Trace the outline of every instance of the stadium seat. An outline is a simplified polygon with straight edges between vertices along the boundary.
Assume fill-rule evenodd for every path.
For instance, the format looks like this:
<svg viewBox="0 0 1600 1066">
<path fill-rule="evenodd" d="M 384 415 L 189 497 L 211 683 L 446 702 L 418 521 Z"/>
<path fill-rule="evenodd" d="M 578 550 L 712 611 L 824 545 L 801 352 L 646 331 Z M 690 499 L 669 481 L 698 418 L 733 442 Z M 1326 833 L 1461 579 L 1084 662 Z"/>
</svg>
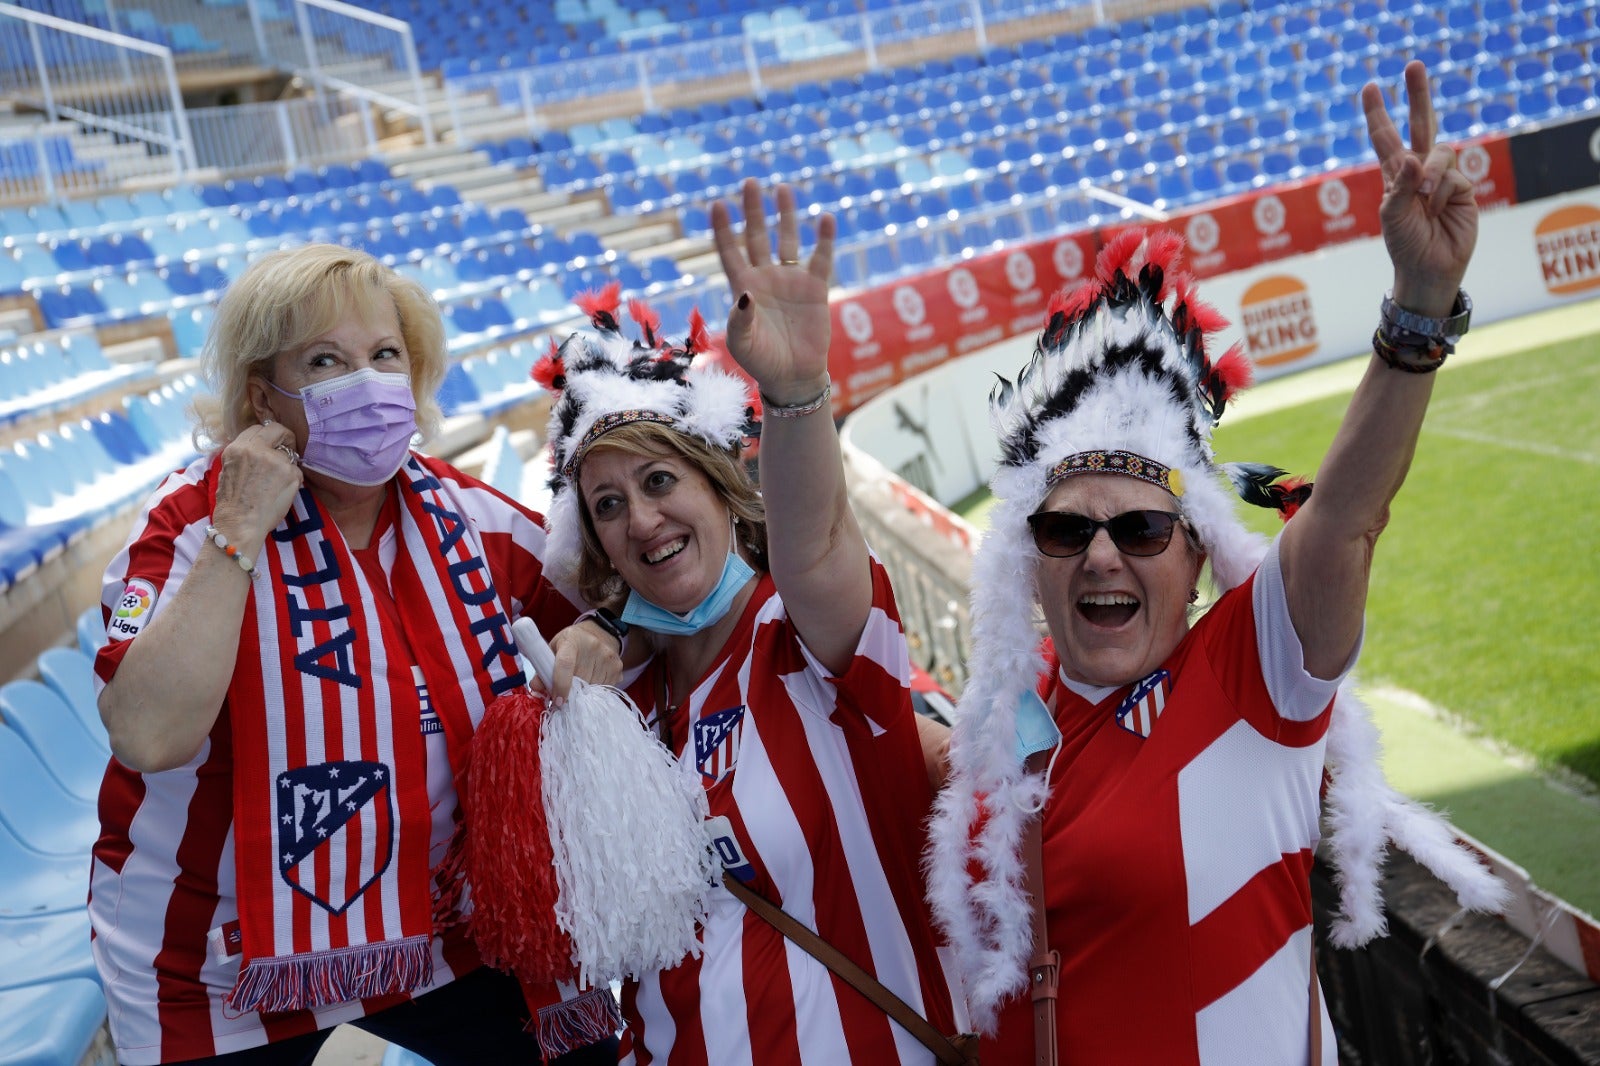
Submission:
<svg viewBox="0 0 1600 1066">
<path fill-rule="evenodd" d="M 82 856 L 87 854 L 98 834 L 99 822 L 93 801 L 80 798 L 60 783 L 20 734 L 8 724 L 0 722 L 0 822 L 26 847 L 43 854 Z M 6 975 L 0 967 L 0 987 L 5 987 Z"/>
<path fill-rule="evenodd" d="M 85 1060 L 106 1017 L 106 1002 L 97 982 L 83 978 L 71 978 L 0 991 L 0 1047 L 5 1049 L 5 1062 L 10 1066 L 56 1066 Z"/>
</svg>

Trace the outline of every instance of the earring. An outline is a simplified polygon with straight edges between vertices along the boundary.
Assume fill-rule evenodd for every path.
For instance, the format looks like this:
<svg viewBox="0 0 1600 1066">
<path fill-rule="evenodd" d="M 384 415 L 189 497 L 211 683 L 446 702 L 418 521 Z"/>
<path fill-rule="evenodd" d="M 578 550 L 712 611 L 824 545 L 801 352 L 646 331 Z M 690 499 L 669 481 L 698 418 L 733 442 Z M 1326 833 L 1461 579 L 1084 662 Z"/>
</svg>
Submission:
<svg viewBox="0 0 1600 1066">
<path fill-rule="evenodd" d="M 1193 588 L 1192 587 L 1188 597 L 1188 601 L 1191 605 L 1198 601 L 1200 593 L 1197 587 Z"/>
</svg>

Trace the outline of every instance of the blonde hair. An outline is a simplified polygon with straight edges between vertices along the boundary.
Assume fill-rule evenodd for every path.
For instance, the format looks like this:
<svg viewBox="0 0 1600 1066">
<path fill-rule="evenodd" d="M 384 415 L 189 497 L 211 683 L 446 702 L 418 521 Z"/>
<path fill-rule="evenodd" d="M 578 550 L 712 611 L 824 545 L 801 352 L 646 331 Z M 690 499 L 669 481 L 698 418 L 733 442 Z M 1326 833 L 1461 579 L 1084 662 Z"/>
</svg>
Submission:
<svg viewBox="0 0 1600 1066">
<path fill-rule="evenodd" d="M 251 374 L 265 374 L 277 353 L 299 348 L 335 327 L 348 312 L 375 310 L 385 295 L 392 301 L 408 356 L 419 431 L 425 439 L 437 431 L 443 416 L 435 397 L 448 368 L 444 328 L 437 304 L 422 285 L 393 271 L 365 252 L 331 244 L 309 244 L 263 255 L 226 288 L 201 353 L 202 368 L 212 394 L 195 403 L 195 442 L 201 450 L 220 450 L 256 421 L 247 388 Z"/>
<path fill-rule="evenodd" d="M 738 521 L 738 540 L 746 558 L 760 571 L 768 570 L 767 541 L 764 506 L 760 496 L 736 453 L 710 444 L 699 438 L 655 423 L 637 422 L 623 425 L 605 434 L 588 449 L 584 457 L 606 449 L 641 456 L 674 456 L 688 461 L 705 474 L 714 490 Z M 577 493 L 581 548 L 577 571 L 578 589 L 588 603 L 604 605 L 620 599 L 625 588 L 598 539 L 580 487 L 581 461 L 577 475 L 566 491 Z"/>
</svg>

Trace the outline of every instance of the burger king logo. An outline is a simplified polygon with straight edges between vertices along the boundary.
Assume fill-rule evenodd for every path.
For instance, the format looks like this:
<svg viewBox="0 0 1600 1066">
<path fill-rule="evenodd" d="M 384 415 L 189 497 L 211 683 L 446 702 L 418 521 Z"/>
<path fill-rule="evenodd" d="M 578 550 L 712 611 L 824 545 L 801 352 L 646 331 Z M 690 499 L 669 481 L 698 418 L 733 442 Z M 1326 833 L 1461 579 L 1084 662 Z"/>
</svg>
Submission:
<svg viewBox="0 0 1600 1066">
<path fill-rule="evenodd" d="M 1241 299 L 1241 324 L 1247 350 L 1256 366 L 1269 366 L 1286 364 L 1313 354 L 1319 347 L 1317 324 L 1308 289 L 1301 279 L 1285 275 L 1273 275 L 1258 280 L 1247 289 Z"/>
<path fill-rule="evenodd" d="M 910 286 L 902 286 L 895 289 L 892 298 L 893 304 L 900 321 L 908 327 L 916 327 L 926 320 L 926 307 L 924 299 L 916 289 Z"/>
<path fill-rule="evenodd" d="M 1052 250 L 1052 262 L 1059 276 L 1065 280 L 1075 280 L 1082 275 L 1085 263 L 1083 253 L 1077 242 L 1069 239 L 1058 242 Z"/>
<path fill-rule="evenodd" d="M 1600 289 L 1600 209 L 1591 204 L 1579 203 L 1560 208 L 1547 215 L 1537 223 L 1534 234 L 1543 282 L 1551 295 L 1564 296 Z"/>
<path fill-rule="evenodd" d="M 848 302 L 841 307 L 841 323 L 849 339 L 857 345 L 865 344 L 873 338 L 873 325 L 870 313 L 857 302 Z"/>
</svg>

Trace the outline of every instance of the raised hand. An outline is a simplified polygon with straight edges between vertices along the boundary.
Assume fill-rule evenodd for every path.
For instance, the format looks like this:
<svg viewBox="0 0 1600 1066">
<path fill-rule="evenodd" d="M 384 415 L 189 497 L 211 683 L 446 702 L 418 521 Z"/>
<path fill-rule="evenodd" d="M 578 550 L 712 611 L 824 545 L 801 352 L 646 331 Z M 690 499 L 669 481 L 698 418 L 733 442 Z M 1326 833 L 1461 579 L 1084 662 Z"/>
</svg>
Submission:
<svg viewBox="0 0 1600 1066">
<path fill-rule="evenodd" d="M 828 299 L 836 226 L 831 214 L 818 218 L 816 245 L 808 263 L 801 262 L 795 194 L 788 185 L 777 186 L 778 226 L 778 262 L 773 261 L 760 184 L 752 178 L 743 184 L 742 199 L 745 222 L 742 235 L 734 230 L 727 205 L 719 201 L 712 205 L 711 218 L 715 245 L 736 302 L 727 324 L 727 342 L 733 358 L 754 378 L 764 396 L 780 404 L 802 403 L 815 397 L 827 383 L 827 357 L 831 327 Z"/>
<path fill-rule="evenodd" d="M 1379 160 L 1385 186 L 1380 215 L 1385 242 L 1395 270 L 1394 298 L 1400 306 L 1420 314 L 1441 318 L 1449 313 L 1476 243 L 1478 228 L 1478 211 L 1471 182 L 1457 169 L 1454 149 L 1434 142 L 1436 124 L 1426 67 L 1415 59 L 1406 66 L 1404 76 L 1409 107 L 1410 145 L 1408 150 L 1387 111 L 1381 87 L 1371 82 L 1362 89 L 1362 101 L 1370 139 Z"/>
</svg>

